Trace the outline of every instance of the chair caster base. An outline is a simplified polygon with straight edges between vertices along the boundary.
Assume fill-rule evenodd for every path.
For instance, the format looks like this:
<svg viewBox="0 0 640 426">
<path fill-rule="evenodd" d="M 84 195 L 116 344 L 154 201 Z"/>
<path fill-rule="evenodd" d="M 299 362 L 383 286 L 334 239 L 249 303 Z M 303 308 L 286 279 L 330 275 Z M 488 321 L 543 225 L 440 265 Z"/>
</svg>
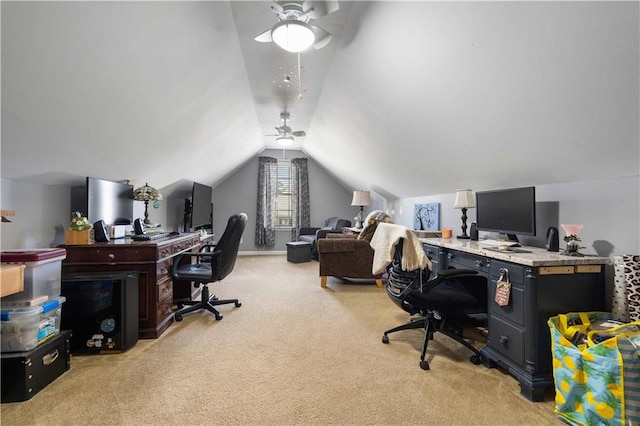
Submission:
<svg viewBox="0 0 640 426">
<path fill-rule="evenodd" d="M 482 363 L 482 357 L 477 355 L 472 355 L 470 358 L 470 362 L 475 365 L 478 365 Z"/>
<path fill-rule="evenodd" d="M 419 364 L 421 369 L 424 370 L 428 370 L 430 369 L 429 364 L 427 361 L 422 360 Z"/>
<path fill-rule="evenodd" d="M 183 317 L 182 315 L 177 313 L 177 314 L 174 315 L 174 319 L 177 323 L 178 322 L 182 321 Z"/>
<path fill-rule="evenodd" d="M 215 314 L 215 319 L 219 321 L 219 320 L 223 319 L 223 315 L 217 314 Z"/>
<path fill-rule="evenodd" d="M 240 307 L 243 305 L 239 302 L 236 302 L 235 305 L 235 307 Z"/>
<path fill-rule="evenodd" d="M 383 335 L 382 339 L 382 343 L 387 344 L 389 343 L 389 339 L 387 335 Z"/>
</svg>

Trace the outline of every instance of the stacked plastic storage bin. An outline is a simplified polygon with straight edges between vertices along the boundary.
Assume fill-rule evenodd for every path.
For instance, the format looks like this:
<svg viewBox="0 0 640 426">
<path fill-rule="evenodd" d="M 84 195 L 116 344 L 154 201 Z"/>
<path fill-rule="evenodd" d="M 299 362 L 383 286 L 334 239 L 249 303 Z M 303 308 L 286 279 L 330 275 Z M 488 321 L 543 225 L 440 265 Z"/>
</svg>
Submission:
<svg viewBox="0 0 640 426">
<path fill-rule="evenodd" d="M 62 262 L 66 257 L 66 249 L 38 249 L 25 251 L 4 251 L 0 253 L 0 261 L 4 264 L 18 264 L 25 265 L 23 291 L 0 299 L 1 310 L 0 314 L 1 332 L 0 336 L 2 353 L 29 351 L 56 335 L 60 333 L 61 312 L 65 298 L 61 296 L 61 278 Z"/>
</svg>

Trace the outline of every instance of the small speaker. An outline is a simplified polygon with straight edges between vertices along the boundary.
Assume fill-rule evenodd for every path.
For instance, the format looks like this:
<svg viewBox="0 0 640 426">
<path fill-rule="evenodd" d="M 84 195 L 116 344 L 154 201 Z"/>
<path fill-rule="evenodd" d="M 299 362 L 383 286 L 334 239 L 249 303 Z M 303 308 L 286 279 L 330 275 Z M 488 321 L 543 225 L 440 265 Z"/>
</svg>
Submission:
<svg viewBox="0 0 640 426">
<path fill-rule="evenodd" d="M 547 233 L 546 239 L 546 243 L 545 248 L 546 246 L 547 251 L 555 252 L 559 252 L 559 235 L 557 227 L 549 227 Z"/>
<path fill-rule="evenodd" d="M 137 218 L 139 219 L 135 219 L 134 224 L 134 231 L 135 235 L 141 235 L 145 234 L 145 227 L 144 223 L 141 219 Z"/>
<path fill-rule="evenodd" d="M 109 233 L 103 220 L 98 220 L 100 221 L 95 222 L 93 226 L 94 228 L 94 237 L 96 242 L 109 242 L 110 238 Z"/>
<path fill-rule="evenodd" d="M 472 222 L 470 226 L 470 240 L 474 241 L 478 241 L 478 231 L 476 222 Z"/>
</svg>

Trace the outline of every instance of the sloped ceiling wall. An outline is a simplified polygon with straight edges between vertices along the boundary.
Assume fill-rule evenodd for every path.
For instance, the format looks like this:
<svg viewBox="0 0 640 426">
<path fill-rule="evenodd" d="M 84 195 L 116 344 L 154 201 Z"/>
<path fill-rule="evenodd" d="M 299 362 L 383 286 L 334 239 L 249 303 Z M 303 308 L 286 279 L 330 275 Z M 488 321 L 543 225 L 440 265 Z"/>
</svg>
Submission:
<svg viewBox="0 0 640 426">
<path fill-rule="evenodd" d="M 638 3 L 549 2 L 369 2 L 353 7 L 350 33 L 343 40 L 303 147 L 311 156 L 355 188 L 372 188 L 393 198 L 450 193 L 461 187 L 479 189 L 545 184 L 638 175 L 639 163 L 638 103 L 639 91 Z"/>
<path fill-rule="evenodd" d="M 2 2 L 2 176 L 11 178 L 56 183 L 74 182 L 86 176 L 115 180 L 130 179 L 139 186 L 146 181 L 159 189 L 182 182 L 216 182 L 262 149 L 262 136 L 255 112 L 231 11 L 228 2 L 44 2 L 22 3 Z"/>
<path fill-rule="evenodd" d="M 348 188 L 372 189 L 391 199 L 453 192 L 459 187 L 478 189 L 578 181 L 639 174 L 639 4 L 635 2 L 411 2 L 350 2 L 344 34 L 334 39 L 335 53 L 317 105 L 306 108 L 312 115 L 302 149 Z M 158 188 L 186 187 L 193 181 L 215 185 L 263 149 L 266 125 L 261 122 L 243 58 L 259 43 L 239 43 L 268 27 L 265 23 L 238 22 L 255 14 L 232 14 L 233 3 L 213 2 L 2 2 L 2 178 L 59 183 L 89 176 L 115 180 L 130 179 L 137 185 L 146 181 Z M 249 66 L 263 67 L 259 60 Z"/>
</svg>

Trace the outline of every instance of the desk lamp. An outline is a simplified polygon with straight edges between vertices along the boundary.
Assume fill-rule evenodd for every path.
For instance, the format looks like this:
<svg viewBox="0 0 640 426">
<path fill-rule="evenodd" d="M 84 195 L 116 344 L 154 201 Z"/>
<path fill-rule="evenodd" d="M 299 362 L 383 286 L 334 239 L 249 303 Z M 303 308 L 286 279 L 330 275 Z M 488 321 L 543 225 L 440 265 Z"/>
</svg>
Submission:
<svg viewBox="0 0 640 426">
<path fill-rule="evenodd" d="M 474 208 L 475 204 L 474 195 L 470 189 L 460 189 L 462 190 L 457 190 L 456 195 L 454 206 L 455 209 L 462 209 L 462 234 L 456 237 L 459 239 L 467 239 L 471 238 L 466 234 L 467 227 L 466 220 L 467 222 L 467 217 L 466 213 L 468 208 Z"/>
<path fill-rule="evenodd" d="M 363 207 L 370 205 L 370 192 L 361 190 L 359 191 L 353 191 L 353 197 L 351 205 L 354 206 L 360 206 L 360 210 L 354 219 L 355 221 L 355 229 L 362 229 L 365 218 Z"/>
<path fill-rule="evenodd" d="M 144 221 L 145 225 L 150 225 L 151 223 L 148 216 L 148 205 L 149 201 L 158 201 L 162 200 L 162 196 L 157 189 L 149 186 L 147 182 L 145 185 L 134 190 L 134 200 L 139 201 L 144 201 L 145 206 Z"/>
</svg>

